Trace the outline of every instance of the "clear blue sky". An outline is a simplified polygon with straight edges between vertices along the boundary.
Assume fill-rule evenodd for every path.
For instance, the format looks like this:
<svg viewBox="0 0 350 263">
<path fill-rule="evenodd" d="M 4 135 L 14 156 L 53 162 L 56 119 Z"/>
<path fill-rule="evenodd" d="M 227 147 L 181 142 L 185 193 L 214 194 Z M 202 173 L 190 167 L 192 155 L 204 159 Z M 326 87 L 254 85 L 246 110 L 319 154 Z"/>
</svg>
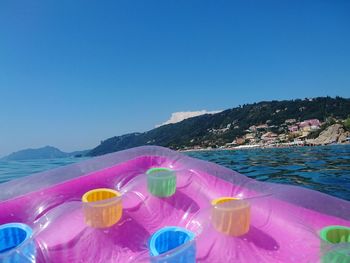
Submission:
<svg viewBox="0 0 350 263">
<path fill-rule="evenodd" d="M 242 0 L 238 1 L 162 1 L 128 1 L 67 0 L 63 1 L 32 1 L 1 0 L 0 5 L 0 155 L 24 148 L 54 145 L 66 151 L 90 148 L 109 137 L 135 131 L 145 131 L 168 119 L 172 112 L 207 109 L 212 110 L 230 108 L 241 104 L 263 100 L 300 98 L 330 95 L 350 97 L 350 1 L 279 1 Z"/>
</svg>

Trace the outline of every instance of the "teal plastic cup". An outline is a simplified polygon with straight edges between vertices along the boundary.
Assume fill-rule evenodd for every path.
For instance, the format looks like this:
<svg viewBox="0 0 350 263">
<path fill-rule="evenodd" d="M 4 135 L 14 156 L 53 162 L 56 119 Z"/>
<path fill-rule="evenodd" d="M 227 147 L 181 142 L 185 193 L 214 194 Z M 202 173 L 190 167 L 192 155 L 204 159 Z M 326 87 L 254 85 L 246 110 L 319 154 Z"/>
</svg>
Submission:
<svg viewBox="0 0 350 263">
<path fill-rule="evenodd" d="M 157 168 L 153 168 L 149 169 L 146 173 L 147 177 L 147 181 L 148 191 L 153 195 L 157 197 L 169 197 L 173 195 L 176 191 L 176 172 L 168 168 L 158 167 Z"/>
</svg>

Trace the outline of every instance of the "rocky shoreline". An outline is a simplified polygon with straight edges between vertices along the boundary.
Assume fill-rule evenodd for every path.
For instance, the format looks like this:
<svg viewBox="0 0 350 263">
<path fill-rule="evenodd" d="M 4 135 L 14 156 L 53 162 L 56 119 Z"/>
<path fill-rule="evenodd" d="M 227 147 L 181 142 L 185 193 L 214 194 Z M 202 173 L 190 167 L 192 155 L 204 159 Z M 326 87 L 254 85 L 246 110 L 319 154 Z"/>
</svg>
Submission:
<svg viewBox="0 0 350 263">
<path fill-rule="evenodd" d="M 314 139 L 298 140 L 292 142 L 278 143 L 269 144 L 271 143 L 247 144 L 248 145 L 231 146 L 229 147 L 223 146 L 216 148 L 206 147 L 208 148 L 203 148 L 183 149 L 178 151 L 183 152 L 203 151 L 218 150 L 234 150 L 245 149 L 268 148 L 286 148 L 290 147 L 311 146 L 339 145 L 350 145 L 350 131 L 346 131 L 343 125 L 338 123 L 332 125 L 328 127 L 320 133 L 318 137 Z"/>
<path fill-rule="evenodd" d="M 259 149 L 263 149 L 284 148 L 305 147 L 313 147 L 328 146 L 345 145 L 349 145 L 350 147 L 350 142 L 345 142 L 343 143 L 336 143 L 324 145 L 300 144 L 287 145 L 287 144 L 267 145 L 251 145 L 241 146 L 231 147 L 211 148 L 202 148 L 194 149 L 178 150 L 178 152 L 189 152 L 210 151 L 225 151 L 240 150 Z"/>
<path fill-rule="evenodd" d="M 326 145 L 334 143 L 345 143 L 350 140 L 349 139 L 350 135 L 350 131 L 346 131 L 343 125 L 341 124 L 333 124 L 320 133 L 320 134 L 317 138 L 312 140 L 308 140 L 308 144 L 309 143 L 316 145 Z"/>
</svg>

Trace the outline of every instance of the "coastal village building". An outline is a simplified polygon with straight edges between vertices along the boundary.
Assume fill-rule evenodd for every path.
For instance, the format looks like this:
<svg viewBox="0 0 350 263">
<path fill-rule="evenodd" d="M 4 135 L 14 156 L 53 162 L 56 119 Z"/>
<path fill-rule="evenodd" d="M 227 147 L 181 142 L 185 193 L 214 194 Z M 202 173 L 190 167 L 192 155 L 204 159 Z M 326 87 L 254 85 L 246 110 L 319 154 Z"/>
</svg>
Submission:
<svg viewBox="0 0 350 263">
<path fill-rule="evenodd" d="M 254 133 L 249 133 L 244 136 L 245 140 L 248 140 L 250 144 L 251 143 L 255 143 L 257 141 L 256 134 Z"/>
<path fill-rule="evenodd" d="M 272 143 L 276 142 L 276 141 L 278 137 L 279 136 L 275 133 L 271 132 L 266 132 L 268 133 L 263 134 L 261 137 L 262 140 L 267 143 Z"/>
<path fill-rule="evenodd" d="M 306 132 L 307 133 L 320 129 L 321 123 L 318 119 L 308 119 L 310 120 L 306 120 L 299 123 L 296 123 L 293 125 L 288 126 L 289 133 L 290 132 L 294 134 L 298 132 L 300 132 L 304 135 L 301 136 L 307 136 Z M 291 121 L 290 119 L 289 124 Z M 287 123 L 287 120 L 286 121 Z"/>
<path fill-rule="evenodd" d="M 300 128 L 304 130 L 304 128 L 311 129 L 312 126 L 314 130 L 315 129 L 319 128 L 321 124 L 319 120 L 317 119 L 309 119 L 311 120 L 306 120 L 300 123 L 299 126 Z M 307 128 L 308 127 L 310 128 Z"/>
<path fill-rule="evenodd" d="M 299 129 L 300 128 L 296 125 L 292 125 L 294 126 L 289 126 L 288 129 L 290 132 L 297 132 Z"/>
<path fill-rule="evenodd" d="M 286 134 L 280 134 L 279 136 L 278 134 L 278 139 L 280 142 L 284 142 L 287 141 L 288 138 Z"/>
<path fill-rule="evenodd" d="M 268 146 L 275 145 L 294 145 L 313 144 L 314 139 L 308 139 L 311 132 L 321 129 L 322 123 L 317 119 L 308 119 L 298 123 L 296 119 L 288 119 L 278 126 L 274 125 L 262 124 L 250 126 L 246 131 L 245 129 L 246 134 L 240 137 L 236 137 L 231 143 L 226 143 L 224 147 L 230 147 L 230 148 L 235 146 L 240 148 L 243 147 L 256 147 L 264 145 Z M 343 139 L 344 142 L 348 141 L 347 137 L 349 137 L 347 134 Z M 213 129 L 213 130 L 216 134 L 219 131 Z M 222 132 L 223 128 L 219 130 Z"/>
<path fill-rule="evenodd" d="M 256 132 L 257 129 L 255 125 L 253 125 L 249 127 L 249 131 L 254 132 Z"/>
<path fill-rule="evenodd" d="M 270 127 L 266 124 L 264 124 L 256 126 L 256 130 L 259 131 L 268 129 Z"/>
<path fill-rule="evenodd" d="M 311 126 L 307 125 L 300 127 L 303 133 L 304 132 L 310 132 L 311 130 Z"/>
<path fill-rule="evenodd" d="M 238 138 L 235 140 L 237 145 L 240 145 L 245 143 L 245 139 L 243 138 Z"/>
<path fill-rule="evenodd" d="M 285 119 L 285 124 L 295 124 L 297 122 L 296 119 L 287 119 L 286 121 Z"/>
</svg>

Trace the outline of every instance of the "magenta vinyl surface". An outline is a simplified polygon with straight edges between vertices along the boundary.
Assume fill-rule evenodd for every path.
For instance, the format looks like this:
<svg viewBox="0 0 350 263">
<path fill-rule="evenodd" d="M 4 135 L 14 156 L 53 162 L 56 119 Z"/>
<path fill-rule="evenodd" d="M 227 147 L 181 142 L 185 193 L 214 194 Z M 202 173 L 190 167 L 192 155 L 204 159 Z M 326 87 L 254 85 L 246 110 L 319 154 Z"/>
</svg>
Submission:
<svg viewBox="0 0 350 263">
<path fill-rule="evenodd" d="M 299 187 L 259 182 L 221 166 L 192 158 L 165 148 L 153 146 L 145 146 L 106 155 L 5 183 L 0 185 L 0 224 L 13 223 L 24 223 L 34 231 L 30 239 L 12 250 L 0 253 L 0 262 L 4 262 L 14 254 L 18 254 L 28 262 L 177 262 L 173 259 L 192 245 L 196 262 L 324 262 L 332 258 L 350 259 L 349 243 L 330 243 L 321 239 L 320 232 L 323 228 L 330 226 L 350 227 L 350 202 L 311 190 Z M 122 215 L 119 221 L 112 226 L 104 228 L 94 228 L 87 224 L 84 215 L 84 205 L 81 200 L 84 193 L 97 188 L 106 188 L 113 189 L 121 193 Z M 232 197 L 249 203 L 249 231 L 239 236 L 226 235 L 213 226 L 213 200 L 221 197 Z M 163 227 L 176 226 L 194 233 L 193 239 L 156 257 L 150 255 L 149 244 L 151 236 Z M 170 169 L 176 177 L 176 191 L 169 196 L 162 197 L 148 191 L 147 170 L 160 167 Z M 25 249 L 27 241 L 35 245 L 35 254 L 29 255 Z M 223 203 L 223 209 L 230 209 L 237 204 Z M 104 205 L 109 200 L 99 201 L 99 205 Z"/>
</svg>

